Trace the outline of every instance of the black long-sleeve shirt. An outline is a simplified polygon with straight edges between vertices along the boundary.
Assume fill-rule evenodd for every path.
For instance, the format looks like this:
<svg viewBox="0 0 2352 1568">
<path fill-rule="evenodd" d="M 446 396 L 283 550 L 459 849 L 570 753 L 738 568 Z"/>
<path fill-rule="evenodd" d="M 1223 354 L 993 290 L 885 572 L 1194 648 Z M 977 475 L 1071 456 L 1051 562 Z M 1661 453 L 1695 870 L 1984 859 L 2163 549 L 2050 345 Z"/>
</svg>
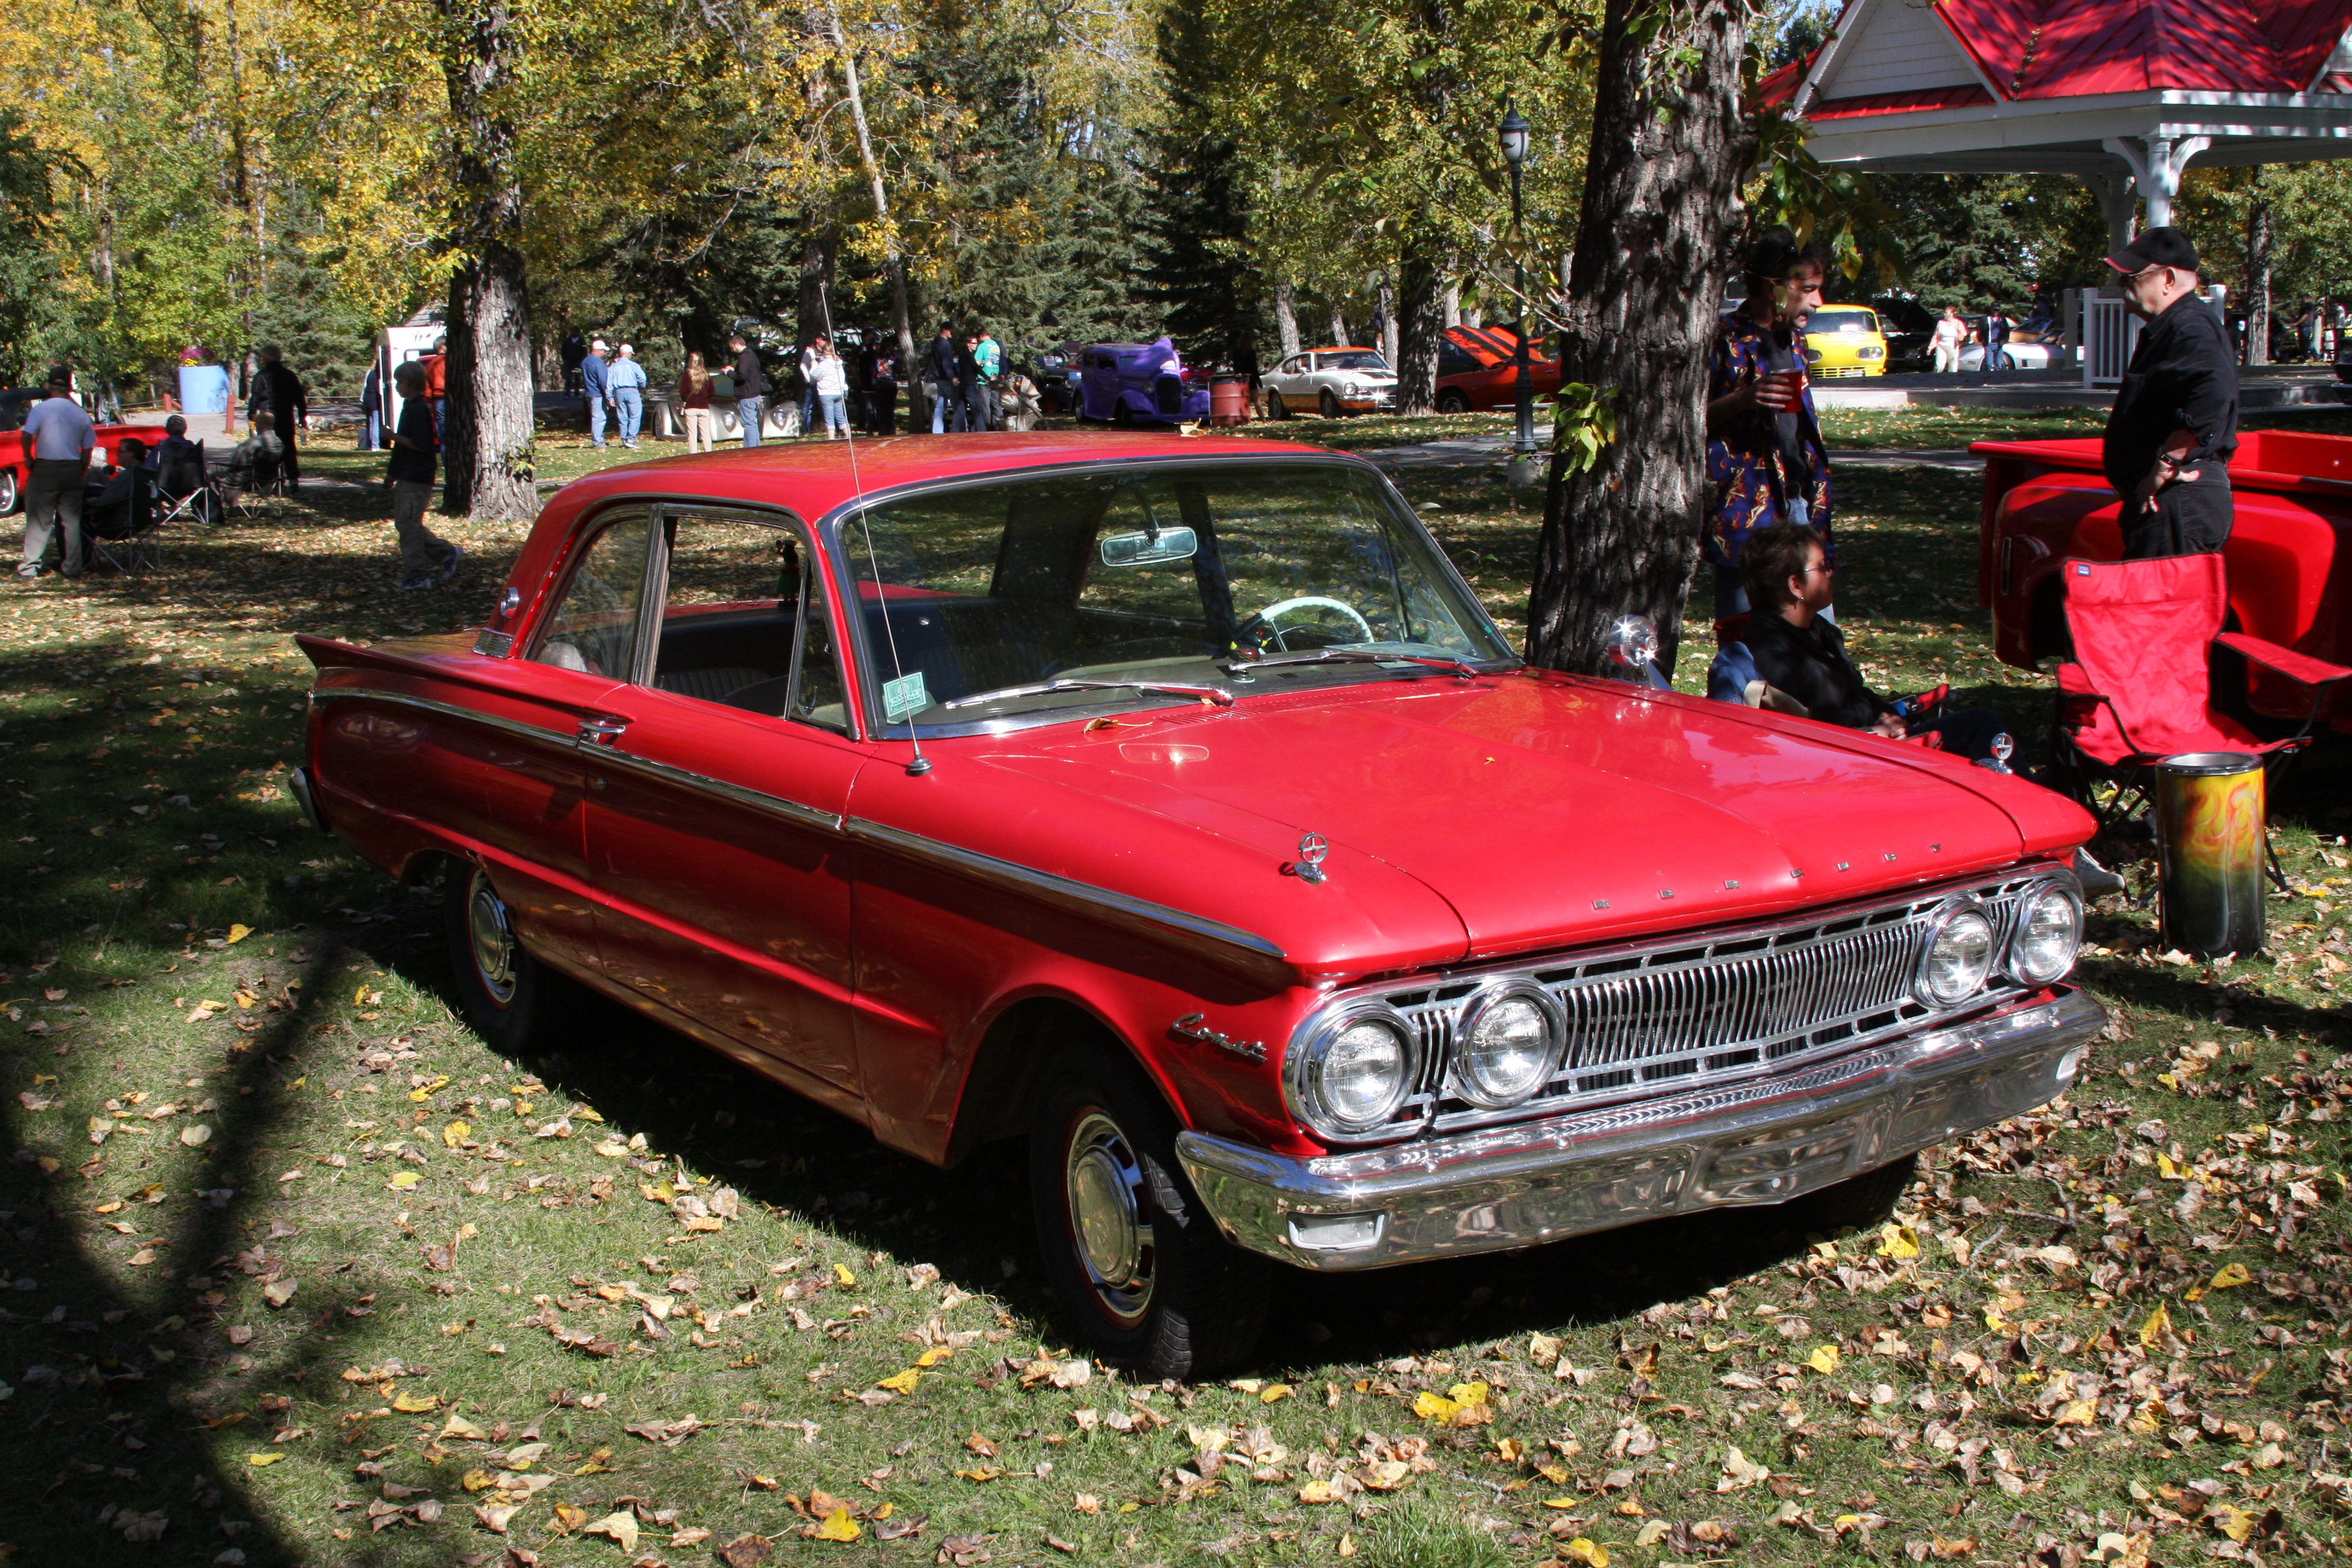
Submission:
<svg viewBox="0 0 2352 1568">
<path fill-rule="evenodd" d="M 1804 705 L 1811 718 L 1853 729 L 1868 729 L 1891 707 L 1869 689 L 1843 648 L 1842 632 L 1833 623 L 1816 616 L 1809 626 L 1799 628 L 1776 612 L 1763 609 L 1753 616 L 1744 637 L 1760 679 Z"/>
<path fill-rule="evenodd" d="M 2166 437 L 2178 428 L 2189 431 L 2197 443 L 2181 461 L 2183 468 L 2195 468 L 2200 461 L 2221 470 L 2238 447 L 2238 388 L 2234 353 L 2220 322 L 2204 301 L 2192 294 L 2180 297 L 2143 329 L 2107 424 L 2103 449 L 2105 474 L 2119 495 L 2130 497 L 2150 470 Z M 2226 472 L 2201 473 L 2200 483 L 2226 483 Z"/>
<path fill-rule="evenodd" d="M 739 353 L 734 371 L 735 390 L 739 398 L 764 398 L 771 390 L 755 348 L 748 346 Z"/>
</svg>

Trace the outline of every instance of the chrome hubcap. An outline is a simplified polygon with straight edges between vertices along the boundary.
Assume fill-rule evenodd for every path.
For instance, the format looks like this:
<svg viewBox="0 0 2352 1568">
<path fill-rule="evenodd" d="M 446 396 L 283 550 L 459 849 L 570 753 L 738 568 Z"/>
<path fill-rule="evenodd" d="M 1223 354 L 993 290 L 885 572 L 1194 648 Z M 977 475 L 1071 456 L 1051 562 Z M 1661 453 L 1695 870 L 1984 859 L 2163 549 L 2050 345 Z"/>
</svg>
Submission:
<svg viewBox="0 0 2352 1568">
<path fill-rule="evenodd" d="M 1074 1124 L 1066 1149 L 1066 1184 L 1070 1221 L 1076 1253 L 1103 1310 L 1124 1325 L 1139 1321 L 1149 1307 L 1153 1287 L 1154 1229 L 1149 1221 L 1142 1169 L 1123 1132 L 1107 1114 L 1090 1110 Z"/>
<path fill-rule="evenodd" d="M 492 1001 L 502 1007 L 510 1003 L 515 994 L 516 945 L 510 931 L 507 910 L 486 874 L 478 868 L 473 872 L 468 891 L 467 915 L 471 953 L 479 982 Z"/>
</svg>

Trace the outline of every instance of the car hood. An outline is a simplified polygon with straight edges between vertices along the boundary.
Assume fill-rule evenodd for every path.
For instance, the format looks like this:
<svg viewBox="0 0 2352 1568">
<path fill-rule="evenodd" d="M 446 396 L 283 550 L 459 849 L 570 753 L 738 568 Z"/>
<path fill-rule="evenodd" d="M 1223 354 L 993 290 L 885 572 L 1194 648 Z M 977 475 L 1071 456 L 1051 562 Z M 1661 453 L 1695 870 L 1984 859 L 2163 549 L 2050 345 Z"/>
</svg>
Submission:
<svg viewBox="0 0 2352 1568">
<path fill-rule="evenodd" d="M 1592 940 L 1739 920 L 1944 880 L 2067 849 L 2090 835 L 2088 816 L 2052 791 L 1922 750 L 1828 726 L 1606 681 L 1527 671 L 1469 682 L 1432 679 L 1249 696 L 1230 709 L 1123 719 L 1116 728 L 1062 727 L 1000 737 L 983 760 L 988 767 L 1171 814 L 1257 850 L 1241 860 L 1265 910 L 1298 910 L 1301 884 L 1280 871 L 1310 832 L 1329 841 L 1331 883 L 1402 876 L 1435 892 L 1461 920 L 1467 958 L 1507 954 Z"/>
</svg>

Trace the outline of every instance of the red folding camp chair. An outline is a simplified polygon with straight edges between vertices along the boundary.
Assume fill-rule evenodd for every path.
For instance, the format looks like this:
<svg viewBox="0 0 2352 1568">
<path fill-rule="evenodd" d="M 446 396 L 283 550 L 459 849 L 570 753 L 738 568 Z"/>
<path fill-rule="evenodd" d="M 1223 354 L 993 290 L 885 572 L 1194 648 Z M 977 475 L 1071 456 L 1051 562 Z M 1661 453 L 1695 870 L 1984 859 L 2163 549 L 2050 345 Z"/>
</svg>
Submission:
<svg viewBox="0 0 2352 1568">
<path fill-rule="evenodd" d="M 2267 770 L 2308 744 L 2327 688 L 2352 671 L 2255 637 L 2222 631 L 2227 607 L 2225 567 L 2219 553 L 2127 562 L 2065 561 L 2066 615 L 2074 658 L 2059 666 L 2053 755 L 2056 784 L 2099 816 L 2103 828 L 2136 815 L 2147 800 L 2148 767 L 2168 757 L 2196 752 L 2243 752 L 2263 758 Z M 2213 704 L 2210 661 L 2215 647 L 2227 648 L 2312 691 L 2314 700 L 2300 731 L 2287 739 L 2264 740 Z M 2116 783 L 2114 793 L 2102 799 L 2096 786 L 2105 778 Z"/>
</svg>

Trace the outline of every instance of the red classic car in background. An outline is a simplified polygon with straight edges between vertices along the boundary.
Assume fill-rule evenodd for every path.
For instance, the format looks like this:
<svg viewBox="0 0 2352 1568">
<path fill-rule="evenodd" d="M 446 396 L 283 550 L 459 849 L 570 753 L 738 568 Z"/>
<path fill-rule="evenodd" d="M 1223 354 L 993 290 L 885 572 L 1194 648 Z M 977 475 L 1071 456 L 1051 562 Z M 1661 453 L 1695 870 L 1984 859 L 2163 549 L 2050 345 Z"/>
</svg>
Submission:
<svg viewBox="0 0 2352 1568">
<path fill-rule="evenodd" d="M 2229 467 L 2236 519 L 2224 553 L 2231 605 L 2244 632 L 2334 664 L 2352 663 L 2352 438 L 2269 430 L 2245 433 Z M 1980 531 L 1979 598 L 1993 611 L 1996 653 L 2004 662 L 2030 669 L 2054 652 L 2063 631 L 2061 564 L 2068 556 L 2107 562 L 2121 557 L 2120 501 L 2103 473 L 2097 437 L 2032 442 L 1977 442 L 1969 449 L 1986 458 Z M 2310 690 L 2255 668 L 2243 694 L 2259 715 L 2300 722 L 2309 712 Z M 2337 730 L 2352 730 L 2352 690 L 2338 687 L 2322 711 Z"/>
<path fill-rule="evenodd" d="M 1440 351 L 1435 406 L 1442 415 L 1517 407 L 1516 332 L 1508 327 L 1457 327 L 1447 330 Z M 1559 359 L 1538 357 L 1539 343 L 1530 342 L 1530 380 L 1538 408 L 1559 387 L 1562 372 Z"/>
<path fill-rule="evenodd" d="M 22 432 L 23 420 L 43 395 L 37 389 L 0 389 L 0 516 L 17 510 L 31 470 Z M 111 462 L 115 443 L 125 437 L 134 437 L 152 442 L 162 440 L 163 431 L 119 425 L 98 425 L 95 432 L 98 444 L 92 460 L 94 469 Z"/>
<path fill-rule="evenodd" d="M 1801 720 L 1523 666 L 1395 489 L 1359 458 L 1263 441 L 1042 434 L 734 450 L 613 468 L 567 486 L 541 516 L 489 625 L 478 634 L 366 647 L 306 637 L 318 674 L 297 795 L 317 823 L 400 878 L 447 879 L 452 959 L 467 1016 L 499 1048 L 540 1049 L 554 987 L 587 985 L 838 1110 L 889 1144 L 945 1166 L 988 1142 L 1026 1135 L 1038 1233 L 1071 1329 L 1144 1377 L 1199 1375 L 1247 1354 L 1265 1310 L 1273 1264 L 1349 1270 L 1513 1247 L 1712 1205 L 1892 1201 L 1919 1148 L 2048 1100 L 2069 1084 L 2104 1014 L 2069 984 L 2083 910 L 2068 862 L 2092 823 L 2053 793 L 1921 750 Z"/>
</svg>

